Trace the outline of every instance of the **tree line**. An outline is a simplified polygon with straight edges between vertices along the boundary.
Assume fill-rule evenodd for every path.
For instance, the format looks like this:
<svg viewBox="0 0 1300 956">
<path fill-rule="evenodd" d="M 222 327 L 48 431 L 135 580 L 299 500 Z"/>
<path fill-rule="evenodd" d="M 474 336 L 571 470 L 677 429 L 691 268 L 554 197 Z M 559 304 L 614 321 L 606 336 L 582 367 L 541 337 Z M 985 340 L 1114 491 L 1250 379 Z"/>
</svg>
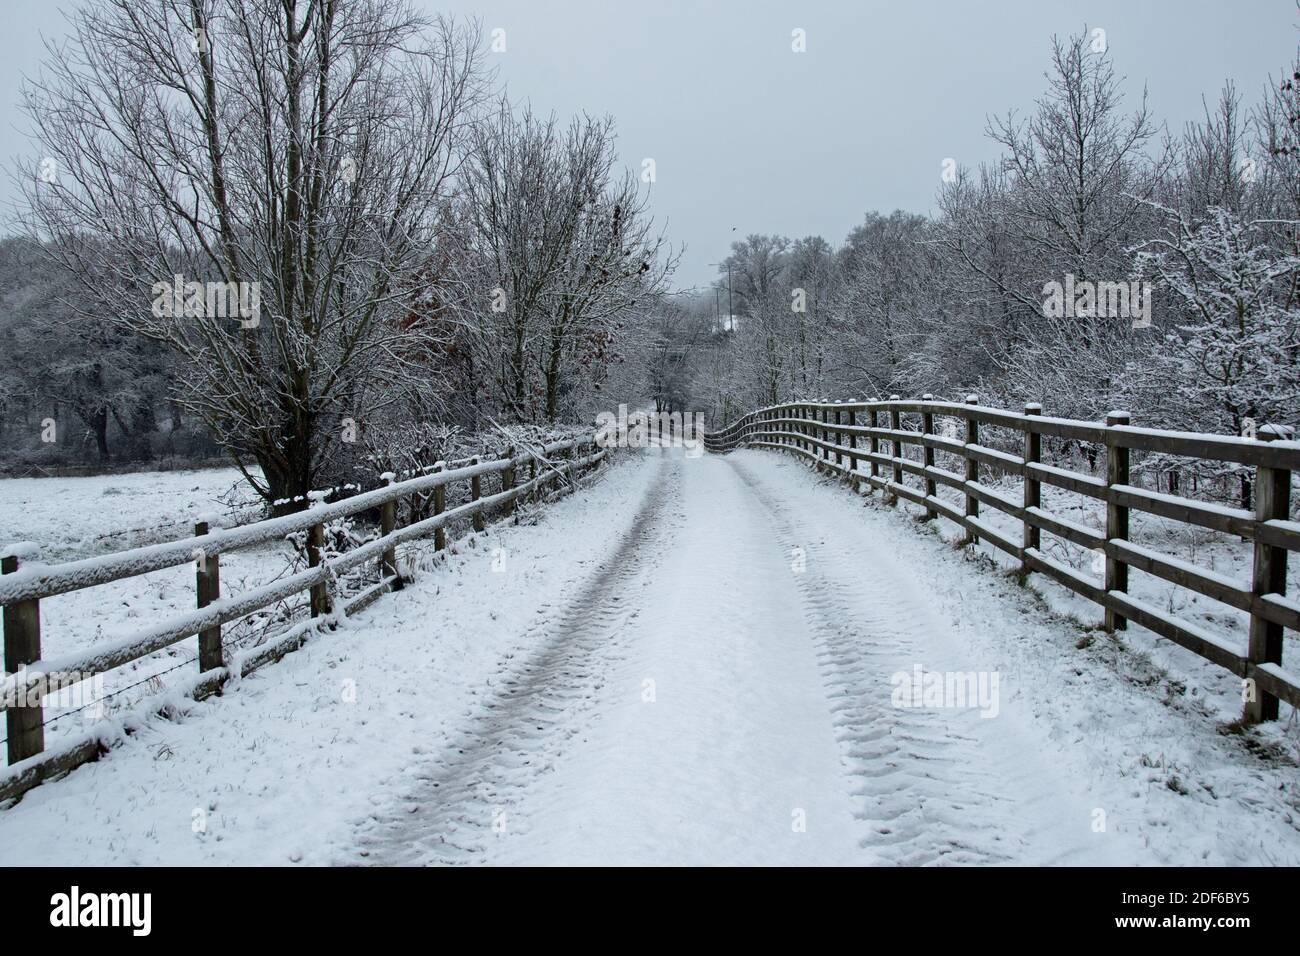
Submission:
<svg viewBox="0 0 1300 956">
<path fill-rule="evenodd" d="M 1027 115 L 991 116 L 986 135 L 1000 147 L 1000 160 L 968 169 L 950 161 L 940 167 L 935 214 L 869 212 L 836 249 L 819 236 L 797 239 L 757 233 L 735 243 L 705 301 L 693 304 L 705 333 L 691 351 L 689 392 L 721 424 L 755 407 L 802 398 L 873 399 L 930 394 L 958 401 L 974 391 L 983 403 L 1013 408 L 1038 401 L 1049 414 L 1099 420 L 1111 408 L 1128 408 L 1143 425 L 1244 435 L 1267 423 L 1296 425 L 1300 409 L 1300 57 L 1250 105 L 1231 83 L 1205 105 L 1204 117 L 1176 134 L 1157 124 L 1143 94 L 1126 104 L 1111 56 L 1088 32 L 1052 41 L 1046 88 Z M 735 319 L 711 318 L 731 296 Z"/>
<path fill-rule="evenodd" d="M 14 171 L 23 191 L 21 254 L 43 262 L 41 278 L 9 293 L 41 299 L 39 313 L 0 328 L 1 335 L 28 343 L 42 371 L 73 354 L 83 365 L 75 387 L 52 380 L 36 388 L 13 369 L 0 396 L 5 420 L 23 422 L 60 404 L 93 434 L 98 455 L 109 457 L 108 428 L 168 405 L 229 453 L 267 501 L 288 509 L 364 460 L 384 458 L 436 420 L 470 429 L 578 418 L 620 361 L 620 329 L 654 307 L 676 262 L 648 210 L 648 184 L 616 167 L 615 126 L 609 117 L 545 117 L 507 99 L 487 67 L 479 24 L 420 14 L 407 0 L 200 0 L 106 0 L 70 15 L 68 37 L 49 46 L 43 69 L 21 94 L 35 149 Z"/>
<path fill-rule="evenodd" d="M 623 401 L 652 403 L 658 411 L 705 411 L 720 425 L 757 406 L 797 399 L 979 394 L 984 403 L 1013 407 L 1036 400 L 1051 414 L 1092 418 L 1125 406 L 1144 424 L 1240 434 L 1266 423 L 1295 424 L 1300 400 L 1300 58 L 1250 102 L 1229 83 L 1182 132 L 1161 127 L 1142 95 L 1127 103 L 1109 53 L 1088 33 L 1052 40 L 1045 89 L 1027 113 L 991 116 L 986 128 L 1001 157 L 974 168 L 939 162 L 935 213 L 872 212 L 836 247 L 824 238 L 753 234 L 735 243 L 707 294 L 669 291 L 678 256 L 651 215 L 649 183 L 619 165 L 611 117 L 542 115 L 506 98 L 487 65 L 478 24 L 422 15 L 405 0 L 107 0 L 70 14 L 68 36 L 49 46 L 43 70 L 21 91 L 34 149 L 12 170 L 23 191 L 18 236 L 0 243 L 1 443 L 8 459 L 72 452 L 92 460 L 226 453 L 268 502 L 286 510 L 372 463 L 439 457 L 439 435 L 586 421 Z"/>
</svg>

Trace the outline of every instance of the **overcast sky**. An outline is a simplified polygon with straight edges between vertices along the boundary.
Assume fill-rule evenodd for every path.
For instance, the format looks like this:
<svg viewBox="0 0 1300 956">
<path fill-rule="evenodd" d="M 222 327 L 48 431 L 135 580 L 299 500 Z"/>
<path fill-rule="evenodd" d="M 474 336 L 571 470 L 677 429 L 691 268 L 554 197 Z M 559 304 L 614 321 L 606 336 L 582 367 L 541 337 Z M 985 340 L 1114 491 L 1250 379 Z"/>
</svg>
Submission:
<svg viewBox="0 0 1300 956">
<path fill-rule="evenodd" d="M 822 235 L 837 246 L 868 209 L 931 211 L 945 157 L 972 165 L 995 154 L 983 133 L 988 114 L 1028 109 L 1044 88 L 1051 36 L 1100 26 L 1134 103 L 1145 82 L 1155 116 L 1175 130 L 1202 113 L 1201 96 L 1214 100 L 1225 78 L 1234 79 L 1249 105 L 1296 55 L 1300 18 L 1293 0 L 1125 0 L 1110 2 L 924 0 L 905 2 L 614 0 L 422 0 L 430 10 L 479 17 L 486 31 L 504 29 L 507 50 L 487 57 L 516 99 L 529 99 L 540 111 L 610 113 L 617 119 L 622 159 L 637 169 L 647 156 L 655 161 L 653 208 L 675 245 L 688 247 L 675 283 L 680 287 L 708 284 L 734 238 L 752 232 Z M 38 68 L 42 34 L 57 37 L 64 31 L 58 0 L 0 0 L 1 155 L 7 159 L 29 150 L 16 104 L 20 78 Z M 14 193 L 6 175 L 0 183 L 0 208 L 8 208 Z M 791 51 L 791 31 L 806 31 L 806 53 Z"/>
</svg>

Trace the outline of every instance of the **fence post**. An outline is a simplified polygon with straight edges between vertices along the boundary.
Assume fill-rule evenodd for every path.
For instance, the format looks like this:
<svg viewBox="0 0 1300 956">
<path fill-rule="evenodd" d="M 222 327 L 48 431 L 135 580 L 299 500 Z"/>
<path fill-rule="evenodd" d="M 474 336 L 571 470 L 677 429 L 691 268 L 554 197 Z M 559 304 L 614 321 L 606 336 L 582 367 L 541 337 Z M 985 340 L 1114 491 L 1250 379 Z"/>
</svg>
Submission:
<svg viewBox="0 0 1300 956">
<path fill-rule="evenodd" d="M 502 490 L 507 491 L 515 488 L 516 478 L 516 467 L 513 460 L 515 452 L 513 447 L 506 448 L 506 456 L 512 463 L 502 472 Z M 515 498 L 510 498 L 503 507 L 503 515 L 508 516 L 513 515 L 515 510 Z"/>
<path fill-rule="evenodd" d="M 829 463 L 830 453 L 824 446 L 828 439 L 828 432 L 825 426 L 829 420 L 829 410 L 822 408 L 818 417 L 822 427 L 818 429 L 818 437 L 821 443 L 818 446 L 817 451 L 819 458 L 818 470 L 825 474 L 826 469 L 825 465 Z"/>
<path fill-rule="evenodd" d="M 1266 663 L 1282 664 L 1283 626 L 1263 619 L 1257 612 L 1251 614 L 1247 656 L 1247 678 L 1252 681 L 1253 693 L 1248 693 L 1244 709 L 1244 720 L 1249 723 L 1278 719 L 1280 702 L 1277 697 L 1260 689 L 1252 677 L 1255 666 Z M 1291 470 L 1261 465 L 1255 471 L 1255 521 L 1287 520 L 1289 516 L 1291 481 Z M 1288 550 L 1255 540 L 1251 594 L 1257 600 L 1267 594 L 1286 595 Z M 1266 442 L 1290 437 L 1289 429 L 1272 425 L 1259 428 L 1256 436 Z"/>
<path fill-rule="evenodd" d="M 842 466 L 843 462 L 842 454 L 839 449 L 843 442 L 843 438 L 842 434 L 839 430 L 839 426 L 842 424 L 841 409 L 837 407 L 834 412 L 836 429 L 835 433 L 834 443 L 836 447 L 835 456 L 835 462 L 837 466 Z"/>
<path fill-rule="evenodd" d="M 903 453 L 902 444 L 895 433 L 891 443 L 892 456 L 894 460 L 892 472 L 894 485 L 902 486 L 903 476 L 901 461 Z M 901 414 L 896 405 L 891 405 L 890 412 L 890 427 L 896 433 L 901 431 Z M 900 395 L 894 394 L 890 396 L 891 403 L 899 401 Z"/>
<path fill-rule="evenodd" d="M 935 434 L 935 414 L 929 410 L 920 413 L 920 431 L 928 436 Z M 935 450 L 930 444 L 922 445 L 923 460 L 928 471 L 935 466 Z M 935 486 L 935 481 L 927 472 L 926 479 L 926 498 L 937 498 L 937 490 Z M 938 512 L 927 504 L 926 509 L 926 522 L 931 522 L 940 516 Z M 925 402 L 935 401 L 935 397 L 928 392 L 920 397 L 920 401 Z"/>
<path fill-rule="evenodd" d="M 1039 481 L 1031 477 L 1028 466 L 1041 462 L 1041 434 L 1026 427 L 1024 439 L 1023 453 L 1026 469 L 1023 481 L 1023 507 L 1026 509 L 1039 507 L 1041 500 L 1041 486 Z M 1038 550 L 1041 546 L 1041 530 L 1026 519 L 1023 523 L 1022 545 L 1024 550 L 1034 549 Z M 1041 414 L 1041 405 L 1036 403 L 1026 403 L 1023 413 L 1027 416 L 1037 416 Z M 1026 575 L 1029 571 L 1028 564 L 1022 556 L 1021 573 Z"/>
<path fill-rule="evenodd" d="M 1108 433 L 1106 447 L 1108 493 L 1117 485 L 1127 485 L 1129 481 L 1129 448 L 1118 446 Z M 1127 540 L 1129 536 L 1129 509 L 1108 500 L 1107 507 L 1106 534 L 1107 543 L 1113 540 Z M 1128 588 L 1128 565 L 1117 559 L 1106 549 L 1104 587 L 1107 592 L 1114 591 L 1126 592 Z M 1110 631 L 1126 629 L 1127 621 L 1123 616 L 1108 608 L 1105 612 L 1105 630 Z M 1113 411 L 1107 414 L 1105 422 L 1108 429 L 1115 426 L 1126 425 L 1130 422 L 1130 414 L 1125 411 Z"/>
<path fill-rule="evenodd" d="M 316 523 L 309 528 L 308 533 L 307 546 L 309 567 L 319 567 L 323 563 L 324 529 L 322 523 Z M 313 618 L 330 613 L 330 601 L 328 591 L 328 581 L 323 581 L 310 587 L 310 613 Z"/>
<path fill-rule="evenodd" d="M 202 609 L 220 598 L 219 554 L 208 554 L 200 548 L 196 555 L 196 581 L 197 607 Z M 217 624 L 212 627 L 200 632 L 198 636 L 198 662 L 200 671 L 203 672 L 224 666 L 221 638 L 221 625 Z M 208 521 L 199 521 L 194 526 L 195 537 L 209 535 L 210 529 Z"/>
<path fill-rule="evenodd" d="M 848 436 L 848 443 L 850 450 L 848 457 L 850 466 L 852 487 L 855 492 L 860 491 L 860 482 L 858 469 L 859 461 L 856 451 L 857 447 L 856 434 L 851 431 Z M 847 423 L 850 428 L 857 428 L 857 412 L 851 408 L 847 413 Z"/>
<path fill-rule="evenodd" d="M 433 516 L 441 515 L 445 510 L 446 502 L 446 484 L 438 484 L 433 491 Z M 435 529 L 435 551 L 443 551 L 446 547 L 446 531 L 444 526 L 440 526 Z M 435 467 L 435 473 L 445 470 L 442 463 L 438 463 Z"/>
<path fill-rule="evenodd" d="M 475 502 L 479 501 L 481 497 L 481 476 L 476 474 L 471 477 L 471 500 Z M 485 528 L 485 522 L 482 509 L 477 509 L 472 516 L 472 527 L 475 532 L 483 532 Z M 477 466 L 480 462 L 479 456 L 475 456 L 470 462 L 471 466 Z"/>
<path fill-rule="evenodd" d="M 816 419 L 816 411 L 814 407 L 806 404 L 803 408 L 803 419 L 807 424 L 802 426 L 807 440 L 802 448 L 813 458 L 815 464 L 820 451 L 814 443 L 816 436 L 816 428 L 813 423 Z"/>
<path fill-rule="evenodd" d="M 39 597 L 6 605 L 3 615 L 4 651 L 4 670 L 12 674 L 41 658 Z M 6 710 L 8 763 L 13 764 L 42 752 L 44 748 L 43 707 L 38 699 L 37 706 L 12 707 Z M 17 554 L 6 554 L 0 562 L 0 573 L 9 574 L 19 571 L 20 561 Z"/>
<path fill-rule="evenodd" d="M 405 584 L 398 573 L 396 555 L 396 546 L 392 545 L 384 550 L 381 560 L 381 575 L 385 578 L 394 578 L 392 586 L 394 590 L 400 590 Z M 381 507 L 381 536 L 388 537 L 396 528 L 396 499 L 385 502 Z M 395 483 L 395 476 L 388 472 L 383 476 L 388 487 Z"/>
<path fill-rule="evenodd" d="M 838 445 L 838 435 L 829 427 L 832 423 L 832 409 L 826 408 L 823 412 L 823 422 L 828 426 L 823 429 L 823 441 L 831 445 Z M 838 454 L 827 447 L 825 451 L 826 471 L 830 474 L 834 474 L 835 470 L 832 465 L 832 460 L 838 458 Z M 835 420 L 838 421 L 838 414 L 835 412 Z"/>
<path fill-rule="evenodd" d="M 873 431 L 869 438 L 869 452 L 872 456 L 870 463 L 870 476 L 875 480 L 879 474 L 879 464 L 875 457 L 879 452 L 879 439 L 874 431 L 878 426 L 878 416 L 876 407 L 873 405 L 869 410 L 869 423 Z M 871 484 L 873 491 L 875 487 L 874 480 Z"/>
<path fill-rule="evenodd" d="M 978 444 L 979 438 L 978 421 L 969 413 L 966 417 L 966 445 Z M 968 455 L 963 455 L 965 462 L 965 481 L 970 482 L 978 482 L 979 474 L 978 462 Z M 971 518 L 977 518 L 979 514 L 979 501 L 968 492 L 965 496 L 964 514 Z M 967 529 L 966 544 L 979 544 L 979 538 Z M 978 405 L 978 396 L 974 394 L 967 394 L 965 403 L 971 405 Z"/>
</svg>

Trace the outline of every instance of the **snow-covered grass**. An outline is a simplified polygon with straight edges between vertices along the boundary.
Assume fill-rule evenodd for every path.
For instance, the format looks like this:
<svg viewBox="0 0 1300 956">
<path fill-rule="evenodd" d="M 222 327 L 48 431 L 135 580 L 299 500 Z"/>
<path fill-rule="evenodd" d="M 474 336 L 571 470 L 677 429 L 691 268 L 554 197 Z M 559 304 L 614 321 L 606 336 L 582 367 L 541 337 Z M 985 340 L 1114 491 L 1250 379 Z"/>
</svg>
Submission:
<svg viewBox="0 0 1300 956">
<path fill-rule="evenodd" d="M 20 541 L 36 544 L 38 561 L 51 564 L 190 537 L 198 520 L 216 521 L 225 528 L 261 519 L 264 506 L 237 468 L 211 469 L 0 481 L 0 547 Z M 41 599 L 41 659 L 52 660 L 138 635 L 145 628 L 194 610 L 197 598 L 194 566 L 189 563 Z M 142 701 L 197 674 L 197 637 L 190 637 L 45 699 L 46 749 L 81 733 L 101 719 L 128 714 Z M 221 555 L 221 583 L 223 596 L 235 595 L 272 582 L 303 567 L 303 559 L 289 543 L 280 540 Z M 229 654 L 260 643 L 303 614 L 308 598 L 298 595 L 223 627 L 223 642 Z"/>
<path fill-rule="evenodd" d="M 49 563 L 120 550 L 193 534 L 193 525 L 203 515 L 222 514 L 226 523 L 243 522 L 261 511 L 258 498 L 236 467 L 181 471 L 153 471 L 86 477 L 0 479 L 0 545 L 25 540 L 39 545 L 41 560 Z"/>
<path fill-rule="evenodd" d="M 41 562 L 54 563 L 190 536 L 199 517 L 219 516 L 226 526 L 256 519 L 262 513 L 258 498 L 235 467 L 186 471 L 142 472 L 86 477 L 0 479 L 0 546 L 22 541 L 36 544 Z M 42 658 L 52 659 L 137 633 L 144 626 L 194 609 L 196 603 L 195 574 L 190 564 L 47 598 L 41 601 Z M 143 697 L 154 694 L 197 669 L 197 638 L 190 638 L 102 675 L 102 684 L 92 692 L 88 682 L 46 702 L 46 747 L 81 733 L 104 714 L 124 713 Z M 286 547 L 268 546 L 224 555 L 221 568 L 223 591 L 234 594 L 287 572 L 291 564 Z M 274 616 L 287 617 L 287 609 L 279 607 L 226 630 L 234 640 L 250 634 Z M 87 705 L 92 697 L 107 695 L 101 702 Z"/>
<path fill-rule="evenodd" d="M 1253 544 L 1236 537 L 1131 509 L 1130 514 L 1130 540 L 1136 544 L 1226 576 L 1249 590 L 1253 558 Z M 1208 702 L 1225 721 L 1241 716 L 1241 680 L 1192 652 L 1129 621 L 1123 640 L 1186 683 L 1187 692 Z M 1249 632 L 1249 614 L 1140 570 L 1129 568 L 1129 593 L 1139 600 L 1224 637 L 1244 650 Z M 1055 611 L 1090 628 L 1102 625 L 1104 609 L 1045 575 L 1031 574 L 1025 583 Z M 1052 514 L 1103 533 L 1105 526 L 1105 502 L 1044 483 L 1040 484 L 1041 507 Z M 1044 531 L 1041 535 L 1042 549 L 1048 557 L 1102 581 L 1094 552 Z M 1020 541 L 1022 525 L 1018 519 L 982 503 L 980 519 L 1013 540 Z M 1014 501 L 1022 500 L 1023 481 L 983 469 L 980 482 Z M 1283 663 L 1292 671 L 1300 667 L 1300 635 L 1285 631 Z M 1000 568 L 1015 568 L 1015 560 L 985 541 L 977 549 Z M 938 534 L 951 542 L 964 538 L 964 529 L 939 517 L 936 523 Z M 1288 562 L 1288 594 L 1300 593 L 1300 556 Z M 959 505 L 964 499 L 959 490 L 938 485 L 938 497 Z M 1077 461 L 1050 463 L 1088 474 L 1087 463 Z M 955 471 L 957 459 L 941 455 L 937 466 Z M 903 501 L 904 512 L 919 517 L 924 509 Z M 1289 705 L 1282 703 L 1283 721 L 1291 719 Z M 918 478 L 907 479 L 915 487 Z"/>
<path fill-rule="evenodd" d="M 0 510 L 19 532 L 0 537 L 0 546 L 22 540 L 36 544 L 42 564 L 125 550 L 131 545 L 172 541 L 191 536 L 195 519 L 218 518 L 225 528 L 261 517 L 261 505 L 235 468 L 209 471 L 150 473 L 79 478 L 20 479 L 0 483 L 0 492 L 12 488 Z M 194 565 L 189 563 L 41 599 L 41 659 L 49 661 L 140 636 L 142 630 L 193 611 L 197 601 Z M 192 678 L 197 671 L 198 639 L 192 636 L 45 699 L 46 749 L 55 747 L 104 718 L 129 714 L 144 699 Z M 273 541 L 220 555 L 221 594 L 225 599 L 267 585 L 305 567 L 302 534 L 289 535 L 298 542 Z M 263 644 L 306 615 L 308 595 L 299 593 L 223 627 L 221 636 L 228 655 Z M 426 565 L 433 559 L 433 538 L 401 546 L 397 556 L 402 567 Z M 331 532 L 345 526 L 353 545 L 378 531 L 357 516 L 327 526 L 327 553 L 334 546 Z M 345 597 L 374 580 L 374 568 L 360 568 L 340 584 Z M 451 509 L 469 500 L 468 481 L 449 486 L 446 505 Z M 449 540 L 469 527 L 466 519 L 448 530 Z M 399 503 L 400 521 L 407 523 L 409 498 Z M 129 534 L 112 534 L 112 530 L 137 529 Z M 106 510 L 103 500 L 121 506 Z"/>
</svg>

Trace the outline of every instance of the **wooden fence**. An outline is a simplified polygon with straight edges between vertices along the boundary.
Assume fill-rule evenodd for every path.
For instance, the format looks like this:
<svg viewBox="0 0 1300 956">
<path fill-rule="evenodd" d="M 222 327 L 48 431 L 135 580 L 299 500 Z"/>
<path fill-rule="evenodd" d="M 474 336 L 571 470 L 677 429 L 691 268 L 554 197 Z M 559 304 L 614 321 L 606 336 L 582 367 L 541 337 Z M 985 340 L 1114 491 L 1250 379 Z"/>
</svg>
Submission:
<svg viewBox="0 0 1300 956">
<path fill-rule="evenodd" d="M 1132 427 L 1128 413 L 1113 412 L 1101 423 L 1042 416 L 1039 405 L 1027 405 L 1022 414 L 979 405 L 973 395 L 964 404 L 931 400 L 903 401 L 894 395 L 889 401 L 854 403 L 795 403 L 763 408 L 706 437 L 706 448 L 720 453 L 742 446 L 779 449 L 814 461 L 819 469 L 841 474 L 855 485 L 924 507 L 926 520 L 941 516 L 965 528 L 967 541 L 984 540 L 1019 561 L 1021 573 L 1040 572 L 1104 608 L 1107 630 L 1124 629 L 1129 619 L 1242 677 L 1247 723 L 1277 718 L 1279 698 L 1300 707 L 1300 677 L 1282 668 L 1283 629 L 1300 630 L 1300 603 L 1286 597 L 1287 552 L 1300 550 L 1300 524 L 1289 517 L 1292 472 L 1300 468 L 1300 442 L 1292 441 L 1290 429 L 1263 427 L 1253 439 Z M 1254 509 L 1248 510 L 1145 489 L 1130 483 L 1130 453 L 1137 450 L 1253 468 Z M 1136 544 L 1129 536 L 1130 511 L 1137 511 L 1253 541 L 1253 573 L 1248 587 L 1230 577 Z M 1128 592 L 1131 567 L 1250 614 L 1247 646 L 1137 599 Z M 1104 445 L 1105 478 L 1042 463 L 1043 436 Z M 1040 505 L 1043 483 L 1106 503 L 1104 532 L 1050 513 Z M 1104 574 L 1101 582 L 1043 553 L 1042 532 L 1104 554 Z M 981 481 L 985 469 L 1023 478 L 1023 492 L 1019 501 Z M 1022 536 L 1016 541 L 980 518 L 984 506 L 1021 520 Z M 981 426 L 1016 431 L 1019 455 L 981 442 Z M 937 466 L 935 452 L 952 454 L 962 460 L 961 473 Z M 939 484 L 961 491 L 963 501 L 957 505 L 937 495 Z"/>
<path fill-rule="evenodd" d="M 594 434 L 491 461 L 470 460 L 470 464 L 398 481 L 387 475 L 385 486 L 330 504 L 319 504 L 302 512 L 227 529 L 213 529 L 199 522 L 193 537 L 59 564 L 22 566 L 23 555 L 7 553 L 0 564 L 0 602 L 3 606 L 5 677 L 0 687 L 0 709 L 6 710 L 9 769 L 0 774 L 0 801 L 16 797 L 42 781 L 98 757 L 101 747 L 93 732 L 45 753 L 43 696 L 198 635 L 198 677 L 188 690 L 196 700 L 218 692 L 228 679 L 244 675 L 298 647 L 307 629 L 362 609 L 386 591 L 401 587 L 396 547 L 433 535 L 436 551 L 446 548 L 446 529 L 457 521 L 471 520 L 474 532 L 484 531 L 489 514 L 512 515 L 517 502 L 596 466 L 609 452 L 595 449 Z M 192 563 L 196 569 L 196 611 L 158 622 L 138 634 L 50 660 L 41 658 L 40 601 L 45 598 Z M 308 568 L 270 584 L 223 598 L 220 585 L 220 555 L 306 532 Z M 310 595 L 310 619 L 242 658 L 234 668 L 226 661 L 222 643 L 222 626 L 306 590 Z M 380 536 L 327 561 L 323 553 L 325 525 L 339 518 L 378 510 Z M 336 602 L 331 586 L 338 574 L 369 564 L 379 568 L 379 581 L 345 602 Z M 421 518 L 422 508 L 410 507 L 411 523 L 397 527 L 397 503 L 407 497 L 433 498 L 433 515 Z M 448 510 L 446 490 L 458 482 L 468 486 L 468 501 Z M 500 489 L 485 496 L 482 485 L 484 476 L 495 476 Z"/>
</svg>

